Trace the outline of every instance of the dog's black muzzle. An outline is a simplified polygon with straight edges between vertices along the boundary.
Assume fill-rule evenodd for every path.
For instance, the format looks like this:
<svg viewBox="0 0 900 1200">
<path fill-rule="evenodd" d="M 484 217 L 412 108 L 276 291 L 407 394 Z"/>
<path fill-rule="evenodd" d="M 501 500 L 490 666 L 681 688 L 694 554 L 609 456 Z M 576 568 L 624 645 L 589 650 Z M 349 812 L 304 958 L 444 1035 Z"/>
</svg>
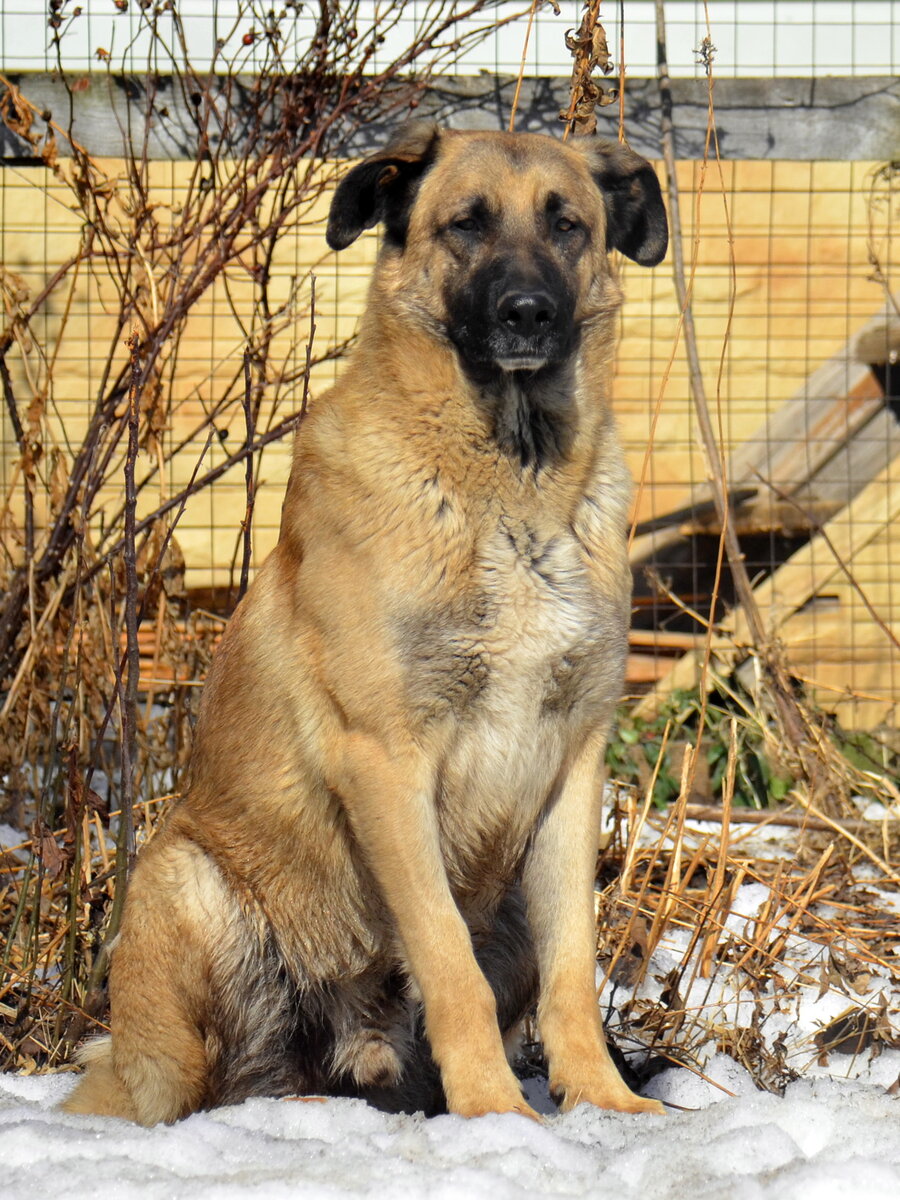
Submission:
<svg viewBox="0 0 900 1200">
<path fill-rule="evenodd" d="M 469 277 L 464 286 L 447 295 L 448 333 L 467 366 L 478 374 L 488 371 L 533 371 L 567 359 L 574 347 L 577 335 L 574 323 L 574 297 L 564 277 L 555 264 L 535 262 L 526 269 L 510 269 L 510 264 L 494 260 Z"/>
</svg>

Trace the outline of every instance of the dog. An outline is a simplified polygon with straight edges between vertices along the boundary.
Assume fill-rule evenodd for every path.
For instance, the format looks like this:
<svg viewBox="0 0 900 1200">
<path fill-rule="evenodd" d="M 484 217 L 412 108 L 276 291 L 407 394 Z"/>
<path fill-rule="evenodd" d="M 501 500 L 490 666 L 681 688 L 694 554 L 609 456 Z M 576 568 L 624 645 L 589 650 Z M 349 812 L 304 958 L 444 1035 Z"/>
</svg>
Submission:
<svg viewBox="0 0 900 1200">
<path fill-rule="evenodd" d="M 652 166 L 624 146 L 593 137 L 566 143 L 537 134 L 450 131 L 421 120 L 403 127 L 383 150 L 348 170 L 333 195 L 326 240 L 339 251 L 378 223 L 384 235 L 356 348 L 338 383 L 312 406 L 298 432 L 279 540 L 229 623 L 204 690 L 186 794 L 138 859 L 110 967 L 111 1034 L 85 1048 L 86 1073 L 65 1106 L 69 1111 L 108 1114 L 150 1125 L 255 1095 L 360 1095 L 385 1110 L 534 1115 L 508 1062 L 507 1043 L 535 1001 L 553 1097 L 565 1111 L 582 1102 L 628 1112 L 662 1110 L 626 1087 L 607 1051 L 595 989 L 594 875 L 607 732 L 622 688 L 631 602 L 625 535 L 631 485 L 606 399 L 620 291 L 609 252 L 652 266 L 666 254 L 668 222 Z"/>
</svg>

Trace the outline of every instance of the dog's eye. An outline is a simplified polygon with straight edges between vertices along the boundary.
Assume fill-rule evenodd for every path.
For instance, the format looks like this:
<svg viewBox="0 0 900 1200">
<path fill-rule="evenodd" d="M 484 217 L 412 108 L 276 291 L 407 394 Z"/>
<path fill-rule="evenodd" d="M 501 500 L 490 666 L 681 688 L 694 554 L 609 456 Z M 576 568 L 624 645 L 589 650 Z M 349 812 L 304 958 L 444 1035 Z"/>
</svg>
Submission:
<svg viewBox="0 0 900 1200">
<path fill-rule="evenodd" d="M 454 221 L 452 224 L 453 229 L 460 232 L 468 233 L 477 231 L 479 227 L 478 222 L 474 217 L 465 217 Z"/>
<path fill-rule="evenodd" d="M 555 231 L 562 233 L 569 233 L 575 231 L 578 227 L 576 222 L 567 218 L 561 217 L 556 220 L 555 225 Z"/>
</svg>

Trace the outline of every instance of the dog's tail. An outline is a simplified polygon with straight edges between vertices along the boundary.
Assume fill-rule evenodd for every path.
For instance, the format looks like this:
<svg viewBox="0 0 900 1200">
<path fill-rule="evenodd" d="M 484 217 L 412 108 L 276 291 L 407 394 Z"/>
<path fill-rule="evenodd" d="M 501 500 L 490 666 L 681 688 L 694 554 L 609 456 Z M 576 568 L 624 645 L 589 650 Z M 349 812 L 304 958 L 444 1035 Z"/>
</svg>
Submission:
<svg viewBox="0 0 900 1200">
<path fill-rule="evenodd" d="M 84 1045 L 77 1054 L 77 1062 L 87 1070 L 73 1091 L 60 1106 L 62 1110 L 69 1113 L 111 1116 L 136 1121 L 138 1117 L 134 1103 L 126 1088 L 116 1074 L 113 1066 L 112 1039 L 108 1034 L 94 1039 Z"/>
</svg>

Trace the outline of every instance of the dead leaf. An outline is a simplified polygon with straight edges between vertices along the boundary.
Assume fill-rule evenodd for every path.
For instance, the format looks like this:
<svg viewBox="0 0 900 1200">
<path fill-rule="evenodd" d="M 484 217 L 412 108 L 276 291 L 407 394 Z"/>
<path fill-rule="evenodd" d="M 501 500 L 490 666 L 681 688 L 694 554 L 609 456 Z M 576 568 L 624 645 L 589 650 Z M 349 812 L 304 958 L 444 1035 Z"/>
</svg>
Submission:
<svg viewBox="0 0 900 1200">
<path fill-rule="evenodd" d="M 7 86 L 6 90 L 0 100 L 0 118 L 11 132 L 35 146 L 38 139 L 30 130 L 33 123 L 33 111 L 24 99 L 18 89 L 12 86 Z"/>
<path fill-rule="evenodd" d="M 637 916 L 631 925 L 631 937 L 619 957 L 611 977 L 615 984 L 629 989 L 634 987 L 642 977 L 645 970 L 648 956 L 648 926 L 643 917 Z"/>
<path fill-rule="evenodd" d="M 821 1052 L 819 1060 L 821 1065 L 827 1065 L 827 1054 L 836 1053 L 855 1056 L 861 1053 L 872 1043 L 877 1031 L 877 1019 L 865 1010 L 852 1008 L 846 1010 L 818 1032 L 814 1037 L 814 1043 Z M 826 1056 L 822 1064 L 822 1055 Z"/>
<path fill-rule="evenodd" d="M 591 44 L 592 65 L 598 66 L 605 75 L 612 72 L 613 68 L 606 35 L 603 26 L 597 23 L 592 33 Z"/>
<path fill-rule="evenodd" d="M 66 856 L 56 840 L 51 829 L 41 820 L 36 825 L 33 835 L 33 846 L 35 854 L 41 861 L 47 874 L 51 880 L 58 878 L 65 869 L 66 861 Z"/>
<path fill-rule="evenodd" d="M 68 490 L 70 474 L 64 454 L 60 449 L 53 447 L 50 453 L 50 469 L 49 476 L 51 505 L 53 512 L 58 512 L 61 508 Z"/>
<path fill-rule="evenodd" d="M 109 818 L 109 801 L 100 796 L 93 788 L 86 788 L 84 795 L 84 800 L 86 807 L 97 813 L 103 819 Z"/>
<path fill-rule="evenodd" d="M 867 994 L 871 991 L 873 977 L 870 971 L 861 971 L 849 980 L 850 986 L 856 994 L 862 996 Z"/>
</svg>

